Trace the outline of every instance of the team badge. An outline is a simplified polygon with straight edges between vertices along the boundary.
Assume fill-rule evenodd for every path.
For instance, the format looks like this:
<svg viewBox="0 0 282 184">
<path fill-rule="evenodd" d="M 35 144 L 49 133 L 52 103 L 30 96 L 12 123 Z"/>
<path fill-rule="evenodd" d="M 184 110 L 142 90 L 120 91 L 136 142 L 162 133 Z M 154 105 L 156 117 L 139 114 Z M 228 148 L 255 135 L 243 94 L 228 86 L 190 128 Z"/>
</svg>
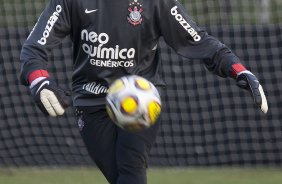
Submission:
<svg viewBox="0 0 282 184">
<path fill-rule="evenodd" d="M 134 26 L 136 26 L 142 23 L 143 20 L 141 12 L 142 13 L 144 10 L 142 4 L 139 3 L 138 0 L 134 0 L 134 2 L 130 3 L 128 9 L 129 13 L 130 12 L 128 16 L 127 17 L 128 22 L 132 24 Z"/>
<path fill-rule="evenodd" d="M 85 125 L 85 123 L 80 117 L 77 123 L 80 131 L 82 131 Z"/>
</svg>

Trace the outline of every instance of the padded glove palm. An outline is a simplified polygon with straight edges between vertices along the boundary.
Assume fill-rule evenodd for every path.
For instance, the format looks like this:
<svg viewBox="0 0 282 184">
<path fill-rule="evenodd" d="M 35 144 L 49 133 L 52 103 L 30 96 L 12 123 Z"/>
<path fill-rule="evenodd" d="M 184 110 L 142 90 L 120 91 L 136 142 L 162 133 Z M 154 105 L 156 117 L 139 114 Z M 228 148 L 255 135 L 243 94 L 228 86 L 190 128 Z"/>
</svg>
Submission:
<svg viewBox="0 0 282 184">
<path fill-rule="evenodd" d="M 31 93 L 33 98 L 35 102 L 39 108 L 44 114 L 49 115 L 54 117 L 65 114 L 64 113 L 66 108 L 70 106 L 70 102 L 69 101 L 68 96 L 70 96 L 70 92 L 66 91 L 65 91 L 57 86 L 54 81 L 50 80 L 49 78 L 45 78 L 39 82 L 34 86 L 31 89 Z"/>
<path fill-rule="evenodd" d="M 263 89 L 255 75 L 250 72 L 251 71 L 245 70 L 247 71 L 240 72 L 237 77 L 236 79 L 237 85 L 241 88 L 245 89 L 251 92 L 254 102 L 264 113 L 267 113 L 268 109 L 268 106 L 265 94 L 264 93 Z"/>
</svg>

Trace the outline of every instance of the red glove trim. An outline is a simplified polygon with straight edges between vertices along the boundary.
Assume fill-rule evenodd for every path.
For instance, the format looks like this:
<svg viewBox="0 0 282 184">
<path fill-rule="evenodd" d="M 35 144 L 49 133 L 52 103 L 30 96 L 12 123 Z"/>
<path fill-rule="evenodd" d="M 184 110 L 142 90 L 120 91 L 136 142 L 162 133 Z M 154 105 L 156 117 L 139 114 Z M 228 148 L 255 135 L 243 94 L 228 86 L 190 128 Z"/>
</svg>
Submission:
<svg viewBox="0 0 282 184">
<path fill-rule="evenodd" d="M 37 70 L 33 71 L 33 72 L 29 74 L 28 79 L 29 83 L 31 84 L 33 80 L 34 80 L 39 77 L 49 77 L 49 75 L 47 71 L 45 70 Z"/>
<path fill-rule="evenodd" d="M 243 71 L 248 70 L 240 63 L 235 63 L 237 64 L 233 64 L 232 67 L 231 75 L 234 77 L 237 77 L 237 74 Z"/>
</svg>

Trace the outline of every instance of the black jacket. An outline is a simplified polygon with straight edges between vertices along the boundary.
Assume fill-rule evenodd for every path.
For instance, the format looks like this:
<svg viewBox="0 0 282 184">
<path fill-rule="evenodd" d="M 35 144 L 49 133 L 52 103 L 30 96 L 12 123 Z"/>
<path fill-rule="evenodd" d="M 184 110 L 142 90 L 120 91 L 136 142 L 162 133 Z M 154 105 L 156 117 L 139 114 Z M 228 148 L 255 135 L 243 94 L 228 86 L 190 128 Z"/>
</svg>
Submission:
<svg viewBox="0 0 282 184">
<path fill-rule="evenodd" d="M 197 26 L 185 12 L 184 8 L 175 0 L 64 0 L 52 0 L 43 12 L 34 28 L 24 44 L 21 53 L 21 80 L 24 85 L 28 85 L 28 75 L 33 71 L 39 69 L 46 69 L 46 64 L 48 56 L 48 52 L 56 45 L 60 43 L 63 38 L 69 35 L 73 43 L 74 68 L 73 75 L 73 93 L 74 105 L 79 106 L 89 106 L 103 104 L 108 86 L 113 80 L 121 76 L 132 74 L 143 76 L 157 85 L 164 85 L 158 74 L 158 70 L 160 66 L 158 58 L 158 41 L 160 37 L 163 37 L 166 43 L 171 47 L 180 55 L 192 59 L 203 59 L 208 69 L 220 76 L 224 77 L 229 76 L 231 65 L 239 60 L 226 46 Z"/>
</svg>

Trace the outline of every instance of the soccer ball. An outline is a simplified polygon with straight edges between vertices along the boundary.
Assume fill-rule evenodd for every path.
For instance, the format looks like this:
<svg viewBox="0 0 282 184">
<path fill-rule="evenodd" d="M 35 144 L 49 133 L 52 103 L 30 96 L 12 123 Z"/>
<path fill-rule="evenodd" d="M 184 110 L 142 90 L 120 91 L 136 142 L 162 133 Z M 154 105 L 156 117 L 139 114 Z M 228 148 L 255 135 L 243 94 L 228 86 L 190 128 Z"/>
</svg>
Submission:
<svg viewBox="0 0 282 184">
<path fill-rule="evenodd" d="M 155 86 L 150 82 L 142 77 L 134 75 L 131 75 L 120 78 L 116 80 L 110 85 L 106 99 L 106 105 L 107 111 L 110 117 L 115 124 L 124 129 L 130 131 L 139 131 L 143 129 L 151 126 L 155 123 L 159 116 L 161 111 L 161 101 L 160 96 Z"/>
</svg>

